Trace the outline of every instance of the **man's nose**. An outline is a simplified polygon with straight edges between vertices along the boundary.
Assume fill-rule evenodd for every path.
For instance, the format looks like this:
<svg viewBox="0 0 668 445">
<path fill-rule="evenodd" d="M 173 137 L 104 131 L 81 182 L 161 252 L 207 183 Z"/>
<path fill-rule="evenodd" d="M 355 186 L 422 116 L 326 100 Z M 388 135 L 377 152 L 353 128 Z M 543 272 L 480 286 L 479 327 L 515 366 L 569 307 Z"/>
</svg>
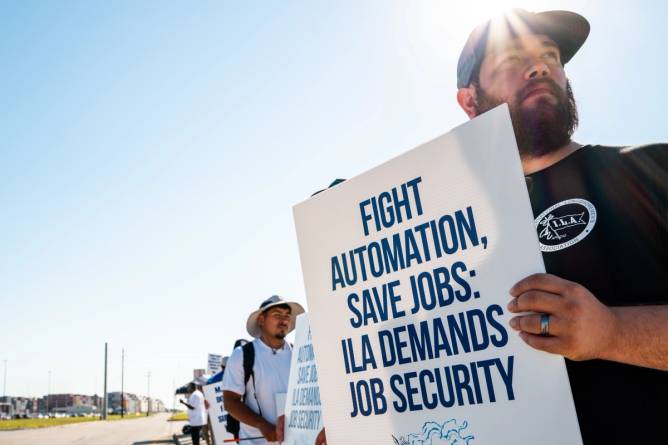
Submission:
<svg viewBox="0 0 668 445">
<path fill-rule="evenodd" d="M 541 61 L 535 61 L 527 70 L 525 74 L 525 80 L 529 80 L 535 78 L 546 77 L 550 75 L 550 70 L 549 66 L 545 63 Z"/>
</svg>

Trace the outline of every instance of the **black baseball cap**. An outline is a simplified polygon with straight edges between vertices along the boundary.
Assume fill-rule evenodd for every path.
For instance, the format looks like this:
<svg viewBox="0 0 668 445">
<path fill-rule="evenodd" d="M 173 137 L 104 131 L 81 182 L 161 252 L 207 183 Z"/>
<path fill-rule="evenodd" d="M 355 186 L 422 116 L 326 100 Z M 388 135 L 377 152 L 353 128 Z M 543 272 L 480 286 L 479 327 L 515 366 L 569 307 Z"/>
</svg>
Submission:
<svg viewBox="0 0 668 445">
<path fill-rule="evenodd" d="M 590 28 L 589 22 L 582 16 L 576 13 L 568 11 L 548 11 L 535 13 L 520 9 L 514 9 L 499 19 L 491 19 L 477 26 L 471 33 L 461 52 L 457 67 L 457 88 L 463 88 L 469 86 L 474 74 L 478 71 L 483 60 L 489 43 L 500 43 L 496 40 L 512 38 L 518 35 L 530 33 L 547 35 L 556 43 L 560 50 L 562 63 L 566 65 L 584 43 L 589 34 Z M 491 33 L 492 29 L 500 29 L 504 32 L 496 33 Z"/>
</svg>

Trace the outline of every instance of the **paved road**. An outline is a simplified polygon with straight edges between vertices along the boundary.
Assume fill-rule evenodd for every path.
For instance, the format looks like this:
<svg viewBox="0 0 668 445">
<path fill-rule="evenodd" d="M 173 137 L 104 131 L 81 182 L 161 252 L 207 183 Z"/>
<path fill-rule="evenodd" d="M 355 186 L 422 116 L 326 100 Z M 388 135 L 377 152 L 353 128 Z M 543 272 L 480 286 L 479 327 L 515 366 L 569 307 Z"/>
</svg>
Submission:
<svg viewBox="0 0 668 445">
<path fill-rule="evenodd" d="M 145 418 L 117 421 L 103 421 L 89 422 L 38 429 L 11 431 L 0 431 L 0 445 L 144 445 L 166 443 L 171 443 L 172 434 L 179 434 L 185 422 L 168 422 L 169 414 L 164 413 Z"/>
</svg>

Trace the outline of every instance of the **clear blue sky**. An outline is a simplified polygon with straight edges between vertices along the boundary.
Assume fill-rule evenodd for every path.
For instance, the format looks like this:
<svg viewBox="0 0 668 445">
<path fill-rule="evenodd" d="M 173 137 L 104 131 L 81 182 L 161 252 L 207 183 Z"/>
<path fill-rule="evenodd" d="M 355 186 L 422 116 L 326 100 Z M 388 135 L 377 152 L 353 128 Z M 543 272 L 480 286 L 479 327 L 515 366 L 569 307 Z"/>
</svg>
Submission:
<svg viewBox="0 0 668 445">
<path fill-rule="evenodd" d="M 660 1 L 546 1 L 520 2 L 472 0 L 464 2 L 441 1 L 245 2 L 83 1 L 3 1 L 0 10 L 0 360 L 8 360 L 7 394 L 40 396 L 48 391 L 48 371 L 52 371 L 51 392 L 102 393 L 103 342 L 110 342 L 110 390 L 120 389 L 120 348 L 126 348 L 126 391 L 146 394 L 148 371 L 152 372 L 151 391 L 171 407 L 173 383 L 182 384 L 192 377 L 192 369 L 205 366 L 207 352 L 227 353 L 236 338 L 245 336 L 245 317 L 273 292 L 305 303 L 291 207 L 337 177 L 349 177 L 449 130 L 467 119 L 455 102 L 455 70 L 458 54 L 471 28 L 489 15 L 516 4 L 533 10 L 570 9 L 584 14 L 593 25 L 589 40 L 567 68 L 579 104 L 581 125 L 574 138 L 582 143 L 636 144 L 668 140 L 664 104 L 668 98 L 666 52 L 668 13 Z"/>
</svg>

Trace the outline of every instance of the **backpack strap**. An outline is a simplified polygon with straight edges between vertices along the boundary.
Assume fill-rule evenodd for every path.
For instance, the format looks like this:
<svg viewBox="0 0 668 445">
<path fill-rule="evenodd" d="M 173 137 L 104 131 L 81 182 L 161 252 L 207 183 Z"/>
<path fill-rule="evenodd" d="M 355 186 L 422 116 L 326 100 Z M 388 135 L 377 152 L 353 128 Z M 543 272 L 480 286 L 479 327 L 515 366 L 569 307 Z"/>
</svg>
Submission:
<svg viewBox="0 0 668 445">
<path fill-rule="evenodd" d="M 255 351 L 253 342 L 248 342 L 242 346 L 243 354 L 244 381 L 244 384 L 247 384 L 252 375 L 254 378 L 253 365 L 254 367 Z"/>
<path fill-rule="evenodd" d="M 242 346 L 243 354 L 244 379 L 244 383 L 247 384 L 252 376 L 253 380 L 253 395 L 256 401 L 258 408 L 260 417 L 262 414 L 259 401 L 257 397 L 257 393 L 255 385 L 255 380 L 253 368 L 254 364 L 255 356 L 255 350 L 253 342 L 249 342 Z"/>
</svg>

